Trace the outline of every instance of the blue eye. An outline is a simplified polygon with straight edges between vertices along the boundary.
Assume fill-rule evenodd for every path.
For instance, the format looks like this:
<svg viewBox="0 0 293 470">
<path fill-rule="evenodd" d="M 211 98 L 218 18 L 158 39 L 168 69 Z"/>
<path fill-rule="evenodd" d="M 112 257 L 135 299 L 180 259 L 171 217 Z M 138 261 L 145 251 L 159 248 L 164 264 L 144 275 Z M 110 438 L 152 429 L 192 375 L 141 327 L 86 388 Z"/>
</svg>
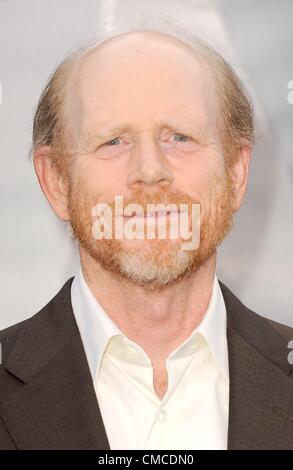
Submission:
<svg viewBox="0 0 293 470">
<path fill-rule="evenodd" d="M 119 139 L 120 138 L 115 138 L 113 139 L 112 139 L 105 143 L 105 145 L 111 146 L 115 145 L 115 144 Z"/>
<path fill-rule="evenodd" d="M 188 137 L 182 134 L 175 134 L 175 138 L 176 136 L 179 137 L 179 140 L 176 141 L 183 142 L 184 142 L 188 140 Z"/>
</svg>

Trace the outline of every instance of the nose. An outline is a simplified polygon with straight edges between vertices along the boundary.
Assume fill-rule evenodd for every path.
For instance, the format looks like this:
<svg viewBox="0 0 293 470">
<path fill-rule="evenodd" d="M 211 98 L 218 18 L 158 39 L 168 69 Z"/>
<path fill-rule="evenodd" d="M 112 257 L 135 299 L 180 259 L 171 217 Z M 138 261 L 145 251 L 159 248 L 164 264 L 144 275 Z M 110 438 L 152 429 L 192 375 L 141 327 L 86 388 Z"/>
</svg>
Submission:
<svg viewBox="0 0 293 470">
<path fill-rule="evenodd" d="M 172 184 L 173 180 L 173 174 L 166 157 L 162 151 L 159 144 L 153 137 L 149 136 L 139 141 L 137 141 L 133 149 L 130 161 L 127 182 L 128 186 L 134 189 L 138 189 L 144 186 L 153 186 L 157 185 L 162 186 L 167 186 Z"/>
</svg>

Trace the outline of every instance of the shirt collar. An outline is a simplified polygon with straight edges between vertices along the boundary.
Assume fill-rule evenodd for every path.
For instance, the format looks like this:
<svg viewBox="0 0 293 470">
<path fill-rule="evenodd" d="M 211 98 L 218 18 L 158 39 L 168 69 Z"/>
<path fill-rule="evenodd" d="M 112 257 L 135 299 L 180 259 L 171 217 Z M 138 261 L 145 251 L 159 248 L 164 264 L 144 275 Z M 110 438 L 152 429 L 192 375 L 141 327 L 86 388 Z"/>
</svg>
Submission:
<svg viewBox="0 0 293 470">
<path fill-rule="evenodd" d="M 229 379 L 229 365 L 228 356 L 227 333 L 227 317 L 226 308 L 222 292 L 216 275 L 215 275 L 209 304 L 206 312 L 202 320 L 189 336 L 171 355 L 171 358 L 183 353 L 190 348 L 192 349 L 196 344 L 198 336 L 205 340 L 209 347 L 211 353 L 214 359 L 227 380 Z"/>
<path fill-rule="evenodd" d="M 74 278 L 71 288 L 71 300 L 73 310 L 83 343 L 89 366 L 92 377 L 94 378 L 96 372 L 99 368 L 103 353 L 110 339 L 117 335 L 125 336 L 124 334 L 112 320 L 95 297 L 88 285 L 84 277 L 81 267 Z"/>
<path fill-rule="evenodd" d="M 73 310 L 83 343 L 89 366 L 92 377 L 94 378 L 97 370 L 99 370 L 103 354 L 111 338 L 115 336 L 122 336 L 125 340 L 126 336 L 107 314 L 90 289 L 85 279 L 80 266 L 80 268 L 72 283 L 71 292 L 71 298 Z M 225 377 L 229 379 L 228 353 L 226 327 L 226 310 L 224 301 L 220 286 L 216 275 L 215 274 L 210 301 L 206 312 L 201 322 L 184 342 L 174 351 L 169 355 L 170 359 L 193 353 L 195 351 L 196 339 L 199 335 L 205 340 L 209 347 L 210 351 Z"/>
</svg>

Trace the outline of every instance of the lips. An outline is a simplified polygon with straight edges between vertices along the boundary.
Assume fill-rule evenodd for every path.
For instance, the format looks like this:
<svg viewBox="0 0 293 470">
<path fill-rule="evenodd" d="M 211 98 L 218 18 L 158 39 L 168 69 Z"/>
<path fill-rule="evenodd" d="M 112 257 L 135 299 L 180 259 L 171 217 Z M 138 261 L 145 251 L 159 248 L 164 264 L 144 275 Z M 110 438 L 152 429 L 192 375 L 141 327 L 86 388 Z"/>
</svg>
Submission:
<svg viewBox="0 0 293 470">
<path fill-rule="evenodd" d="M 143 214 L 135 214 L 128 216 L 129 215 L 124 215 L 124 218 L 128 219 L 132 218 L 136 218 L 140 219 L 145 218 L 152 218 L 156 217 L 157 218 L 165 216 L 167 217 L 168 216 L 179 215 L 183 213 L 183 211 L 164 211 L 162 212 L 158 211 L 150 212 L 148 211 L 147 213 Z"/>
<path fill-rule="evenodd" d="M 168 220 L 171 217 L 175 217 L 179 219 L 181 214 L 188 214 L 188 212 L 186 211 L 168 211 L 164 212 L 156 211 L 154 212 L 147 212 L 143 214 L 123 215 L 124 220 L 136 219 L 139 220 L 157 220 L 165 218 Z"/>
</svg>

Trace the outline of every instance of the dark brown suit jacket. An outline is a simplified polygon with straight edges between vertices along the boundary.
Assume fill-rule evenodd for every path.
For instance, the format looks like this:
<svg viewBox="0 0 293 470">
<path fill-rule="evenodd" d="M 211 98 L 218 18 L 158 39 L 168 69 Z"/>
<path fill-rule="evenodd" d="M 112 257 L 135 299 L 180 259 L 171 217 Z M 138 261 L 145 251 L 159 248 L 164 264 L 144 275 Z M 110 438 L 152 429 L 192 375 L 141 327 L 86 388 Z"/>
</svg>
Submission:
<svg viewBox="0 0 293 470">
<path fill-rule="evenodd" d="M 71 277 L 59 292 L 42 310 L 32 317 L 0 332 L 0 339 L 2 346 L 2 364 L 0 368 L 0 449 L 109 449 L 109 444 L 101 416 L 83 346 L 72 309 L 70 295 Z M 261 317 L 244 306 L 225 285 L 220 283 L 227 311 L 227 330 L 230 377 L 230 399 L 228 441 L 228 449 L 293 449 L 293 366 L 288 363 L 288 341 L 293 339 L 293 329 Z"/>
</svg>

